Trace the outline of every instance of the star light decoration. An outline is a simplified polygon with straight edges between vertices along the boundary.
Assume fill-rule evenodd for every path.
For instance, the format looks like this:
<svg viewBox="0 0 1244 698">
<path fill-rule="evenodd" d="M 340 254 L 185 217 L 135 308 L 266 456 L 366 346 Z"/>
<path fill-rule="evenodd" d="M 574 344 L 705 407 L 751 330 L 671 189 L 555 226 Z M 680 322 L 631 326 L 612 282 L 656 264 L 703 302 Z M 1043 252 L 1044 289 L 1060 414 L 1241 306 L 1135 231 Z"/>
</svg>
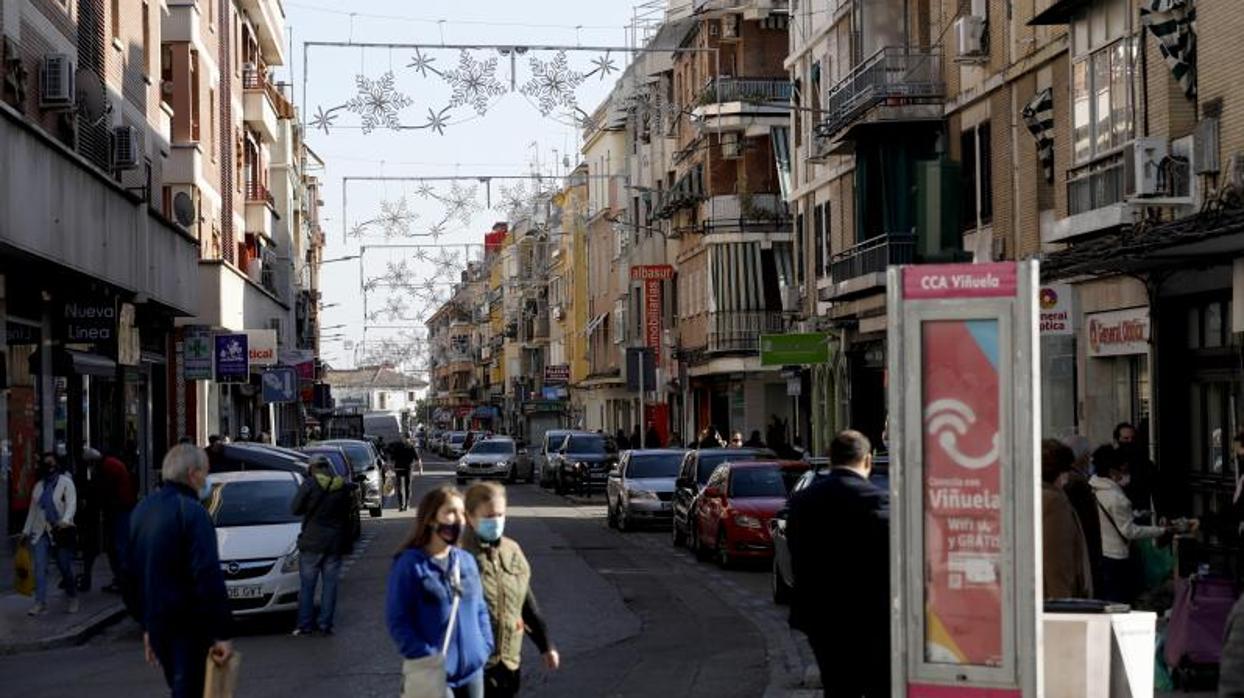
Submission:
<svg viewBox="0 0 1244 698">
<path fill-rule="evenodd" d="M 574 90 L 585 81 L 585 75 L 570 68 L 565 50 L 557 52 L 552 60 L 544 61 L 535 56 L 530 58 L 531 78 L 518 89 L 525 96 L 535 100 L 541 115 L 546 117 L 561 108 L 573 111 L 577 108 L 577 101 Z"/>
</svg>

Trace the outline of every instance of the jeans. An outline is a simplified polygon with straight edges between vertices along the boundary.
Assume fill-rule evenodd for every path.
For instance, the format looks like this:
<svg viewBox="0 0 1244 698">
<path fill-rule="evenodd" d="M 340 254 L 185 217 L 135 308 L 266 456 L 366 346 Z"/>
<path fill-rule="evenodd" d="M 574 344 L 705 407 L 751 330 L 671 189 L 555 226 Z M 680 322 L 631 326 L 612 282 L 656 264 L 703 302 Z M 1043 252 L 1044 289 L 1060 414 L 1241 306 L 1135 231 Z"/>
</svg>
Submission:
<svg viewBox="0 0 1244 698">
<path fill-rule="evenodd" d="M 203 694 L 206 675 L 206 660 L 211 641 L 201 638 L 179 636 L 165 637 L 153 634 L 150 639 L 151 646 L 160 664 L 171 692 L 172 698 L 200 698 Z"/>
<path fill-rule="evenodd" d="M 409 507 L 410 493 L 410 470 L 401 470 L 399 469 L 395 471 L 395 493 L 398 499 L 399 510 L 405 510 Z"/>
<path fill-rule="evenodd" d="M 446 698 L 484 698 L 485 694 L 484 689 L 484 673 L 481 669 L 475 676 L 475 677 L 457 688 L 448 688 Z"/>
<path fill-rule="evenodd" d="M 50 554 L 54 553 L 57 566 L 65 583 L 66 593 L 69 598 L 74 598 L 76 594 L 76 587 L 72 567 L 74 551 L 70 547 L 58 546 L 53 546 L 50 533 L 45 532 L 38 540 L 33 549 L 36 585 L 35 594 L 36 603 L 46 603 L 48 583 L 48 576 L 47 567 Z"/>
<path fill-rule="evenodd" d="M 318 627 L 313 622 L 315 602 L 316 581 L 322 579 L 321 600 L 318 628 L 326 631 L 332 629 L 335 610 L 338 583 L 342 565 L 342 555 L 305 552 L 301 552 L 299 561 L 300 587 L 298 619 L 298 630 L 309 631 Z"/>
</svg>

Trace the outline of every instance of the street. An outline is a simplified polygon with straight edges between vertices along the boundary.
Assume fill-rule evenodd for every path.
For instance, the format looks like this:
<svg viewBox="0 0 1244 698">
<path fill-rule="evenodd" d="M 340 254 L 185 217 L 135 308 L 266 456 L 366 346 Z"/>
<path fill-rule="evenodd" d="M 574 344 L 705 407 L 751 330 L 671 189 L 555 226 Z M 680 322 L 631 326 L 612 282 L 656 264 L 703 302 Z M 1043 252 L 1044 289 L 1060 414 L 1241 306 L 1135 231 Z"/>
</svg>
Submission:
<svg viewBox="0 0 1244 698">
<path fill-rule="evenodd" d="M 571 501 L 528 484 L 511 487 L 507 533 L 521 543 L 534 569 L 533 585 L 563 659 L 562 670 L 552 675 L 542 668 L 531 642 L 524 647 L 524 693 L 542 696 L 795 696 L 811 658 L 802 639 L 786 628 L 785 610 L 770 601 L 768 567 L 723 571 L 671 546 L 667 529 L 623 534 L 606 528 L 604 502 Z M 289 635 L 293 619 L 281 618 L 240 624 L 235 646 L 244 655 L 239 696 L 394 696 L 398 691 L 401 661 L 385 629 L 383 610 L 386 579 L 392 554 L 413 520 L 413 513 L 387 509 L 380 520 L 365 520 L 362 541 L 343 573 L 335 637 L 294 638 Z M 81 647 L 0 658 L 6 695 L 77 696 L 87 685 L 98 696 L 160 695 L 165 689 L 160 672 L 143 664 L 140 635 L 134 622 L 125 620 Z M 448 463 L 426 461 L 426 475 L 415 477 L 415 500 L 430 488 L 451 483 Z"/>
</svg>

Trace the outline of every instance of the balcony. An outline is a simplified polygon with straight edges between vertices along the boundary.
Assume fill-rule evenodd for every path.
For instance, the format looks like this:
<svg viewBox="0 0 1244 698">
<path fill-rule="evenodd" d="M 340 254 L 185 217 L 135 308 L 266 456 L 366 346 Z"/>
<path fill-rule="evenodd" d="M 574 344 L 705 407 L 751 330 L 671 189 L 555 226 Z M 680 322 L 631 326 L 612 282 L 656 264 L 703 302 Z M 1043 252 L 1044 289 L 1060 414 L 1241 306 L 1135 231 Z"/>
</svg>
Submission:
<svg viewBox="0 0 1244 698">
<path fill-rule="evenodd" d="M 701 94 L 693 114 L 700 122 L 700 129 L 706 132 L 741 132 L 746 137 L 768 137 L 771 127 L 789 124 L 792 83 L 785 78 L 748 78 L 718 77 L 709 79 Z"/>
<path fill-rule="evenodd" d="M 268 143 L 275 143 L 279 134 L 277 106 L 271 94 L 277 91 L 269 84 L 266 74 L 260 69 L 248 67 L 244 70 L 243 83 L 244 90 L 243 99 L 243 114 L 245 123 L 252 128 Z"/>
<path fill-rule="evenodd" d="M 792 83 L 786 78 L 746 78 L 721 77 L 710 78 L 698 102 L 703 105 L 733 102 L 743 102 L 753 104 L 775 103 L 785 105 L 790 103 L 792 92 Z"/>
<path fill-rule="evenodd" d="M 263 238 L 270 245 L 273 241 L 274 221 L 274 199 L 272 195 L 262 184 L 255 182 L 247 182 L 246 187 L 245 218 L 246 232 L 255 234 Z"/>
<path fill-rule="evenodd" d="M 271 65 L 285 65 L 285 14 L 280 0 L 241 0 L 240 5 L 253 22 L 264 60 Z"/>
<path fill-rule="evenodd" d="M 818 138 L 841 138 L 843 131 L 862 121 L 869 123 L 897 123 L 913 121 L 935 121 L 943 119 L 941 102 L 945 95 L 945 86 L 941 79 L 941 55 L 934 50 L 887 47 L 879 50 L 859 65 L 828 91 L 824 119 L 816 128 Z"/>
<path fill-rule="evenodd" d="M 890 265 L 910 264 L 915 262 L 916 236 L 912 234 L 898 234 L 892 233 L 878 236 L 849 248 L 833 256 L 831 260 L 831 276 L 834 284 L 829 295 L 838 298 L 885 285 L 885 272 Z"/>
<path fill-rule="evenodd" d="M 711 353 L 753 353 L 759 351 L 760 335 L 786 332 L 792 327 L 793 316 L 777 311 L 725 311 L 707 314 L 707 339 L 706 352 Z"/>
</svg>

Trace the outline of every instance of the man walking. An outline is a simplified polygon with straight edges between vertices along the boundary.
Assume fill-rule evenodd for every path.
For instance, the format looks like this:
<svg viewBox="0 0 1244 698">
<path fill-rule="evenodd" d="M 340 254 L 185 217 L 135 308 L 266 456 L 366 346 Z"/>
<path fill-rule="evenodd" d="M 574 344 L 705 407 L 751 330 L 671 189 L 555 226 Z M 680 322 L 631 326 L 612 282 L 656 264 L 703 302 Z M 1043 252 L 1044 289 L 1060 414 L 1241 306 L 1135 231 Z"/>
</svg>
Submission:
<svg viewBox="0 0 1244 698">
<path fill-rule="evenodd" d="M 207 493 L 208 461 L 205 451 L 184 443 L 171 449 L 162 462 L 163 486 L 133 511 L 125 577 L 127 607 L 144 631 L 144 651 L 149 664 L 160 663 L 173 698 L 202 696 L 207 657 L 222 665 L 233 653 L 230 637 L 230 611 L 213 522 L 198 500 Z"/>
<path fill-rule="evenodd" d="M 830 445 L 830 472 L 793 497 L 787 529 L 794 579 L 794 594 L 790 619 L 791 625 L 807 634 L 820 670 L 825 695 L 837 698 L 888 698 L 890 694 L 889 524 L 888 494 L 868 481 L 872 469 L 871 444 L 863 434 L 850 430 L 838 434 Z"/>
<path fill-rule="evenodd" d="M 292 513 L 304 517 L 297 545 L 300 553 L 300 587 L 298 623 L 293 635 L 310 635 L 317 631 L 325 635 L 332 635 L 338 582 L 344 555 L 350 552 L 354 538 L 352 529 L 355 506 L 354 484 L 335 474 L 327 457 L 315 454 L 309 462 L 309 477 L 304 480 L 291 504 Z M 318 624 L 314 619 L 316 581 L 321 583 L 321 600 Z"/>
<path fill-rule="evenodd" d="M 417 457 L 417 452 L 408 438 L 402 438 L 390 444 L 388 448 L 388 452 L 393 464 L 396 482 L 396 490 L 399 506 L 399 511 L 404 511 L 409 507 L 410 493 L 410 482 L 412 466 Z"/>
</svg>

